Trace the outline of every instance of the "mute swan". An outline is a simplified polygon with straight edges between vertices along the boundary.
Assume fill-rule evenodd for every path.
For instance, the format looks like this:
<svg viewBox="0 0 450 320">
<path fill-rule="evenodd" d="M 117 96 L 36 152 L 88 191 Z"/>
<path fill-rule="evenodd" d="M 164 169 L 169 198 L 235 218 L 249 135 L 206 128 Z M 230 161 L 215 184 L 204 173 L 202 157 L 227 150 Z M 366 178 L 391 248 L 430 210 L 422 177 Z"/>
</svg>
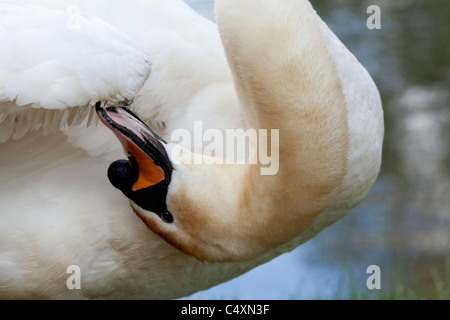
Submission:
<svg viewBox="0 0 450 320">
<path fill-rule="evenodd" d="M 307 0 L 216 0 L 217 25 L 199 16 L 181 0 L 113 2 L 74 0 L 0 1 L 0 135 L 0 298 L 57 298 L 62 299 L 123 298 L 169 299 L 185 296 L 227 280 L 298 246 L 350 212 L 367 194 L 379 171 L 383 133 L 383 114 L 378 90 L 367 72 L 318 16 Z M 262 164 L 192 165 L 174 159 L 189 151 L 170 141 L 171 132 L 179 128 L 193 129 L 193 121 L 202 121 L 206 129 L 250 128 L 279 130 L 279 168 L 275 175 L 261 175 Z M 69 266 L 79 266 L 81 287 L 70 291 L 67 284 Z M 123 157 L 124 147 L 130 161 L 115 161 Z"/>
</svg>

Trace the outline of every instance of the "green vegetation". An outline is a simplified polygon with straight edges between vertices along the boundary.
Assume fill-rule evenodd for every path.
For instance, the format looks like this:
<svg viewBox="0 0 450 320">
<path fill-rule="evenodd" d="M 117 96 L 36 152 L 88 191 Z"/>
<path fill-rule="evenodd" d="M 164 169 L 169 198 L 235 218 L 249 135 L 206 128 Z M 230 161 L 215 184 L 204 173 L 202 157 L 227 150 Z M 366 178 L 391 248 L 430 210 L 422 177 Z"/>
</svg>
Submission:
<svg viewBox="0 0 450 320">
<path fill-rule="evenodd" d="M 383 286 L 381 290 L 369 290 L 365 287 L 363 288 L 360 284 L 361 281 L 356 281 L 352 276 L 349 285 L 348 292 L 344 293 L 343 285 L 339 285 L 334 299 L 339 300 L 450 300 L 450 258 L 446 264 L 444 272 L 440 272 L 434 267 L 430 267 L 428 272 L 424 272 L 420 277 L 412 279 L 405 276 L 405 273 L 397 270 L 392 271 L 387 284 Z"/>
</svg>

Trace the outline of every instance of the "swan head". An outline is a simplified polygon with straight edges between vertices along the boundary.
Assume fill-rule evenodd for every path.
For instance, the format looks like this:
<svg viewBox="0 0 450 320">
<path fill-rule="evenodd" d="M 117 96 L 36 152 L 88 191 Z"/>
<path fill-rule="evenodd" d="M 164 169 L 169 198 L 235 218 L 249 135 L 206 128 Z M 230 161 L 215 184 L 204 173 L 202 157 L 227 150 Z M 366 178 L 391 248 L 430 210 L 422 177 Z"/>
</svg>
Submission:
<svg viewBox="0 0 450 320">
<path fill-rule="evenodd" d="M 179 250 L 202 261 L 218 262 L 229 261 L 241 261 L 254 255 L 256 251 L 234 225 L 230 214 L 237 211 L 236 186 L 229 185 L 224 187 L 222 183 L 225 176 L 238 176 L 244 173 L 241 168 L 239 172 L 229 166 L 208 166 L 184 165 L 177 161 L 178 165 L 173 165 L 169 155 L 178 154 L 172 149 L 181 147 L 167 143 L 155 133 L 131 111 L 122 107 L 103 107 L 98 103 L 97 113 L 102 121 L 118 138 L 128 158 L 127 160 L 119 160 L 111 164 L 108 170 L 108 177 L 112 185 L 119 190 L 130 200 L 131 208 L 149 229 Z"/>
<path fill-rule="evenodd" d="M 380 169 L 383 134 L 383 121 L 381 100 L 376 86 L 365 69 L 319 18 L 308 1 L 283 1 L 283 5 L 269 1 L 248 1 L 229 0 L 217 2 L 216 10 L 218 26 L 238 98 L 248 127 L 253 128 L 279 131 L 277 162 L 278 172 L 274 175 L 260 175 L 262 164 L 228 165 L 194 165 L 180 160 L 179 146 L 167 144 L 131 112 L 119 107 L 97 108 L 101 120 L 116 134 L 129 159 L 112 163 L 108 173 L 111 183 L 130 199 L 131 207 L 151 230 L 179 250 L 202 261 L 219 262 L 242 261 L 271 256 L 299 245 L 347 214 L 366 197 Z M 258 146 L 268 152 L 268 147 L 259 141 Z"/>
<path fill-rule="evenodd" d="M 109 107 L 102 109 L 101 104 L 97 104 L 96 108 L 101 120 L 110 130 L 112 130 L 121 143 L 129 160 L 119 160 L 110 165 L 108 172 L 108 177 L 113 186 L 120 190 L 140 209 L 135 211 L 144 210 L 154 212 L 164 223 L 173 223 L 173 217 L 167 208 L 166 201 L 168 188 L 170 183 L 173 169 L 171 162 L 163 145 L 164 141 L 133 113 L 128 109 L 120 107 Z"/>
</svg>

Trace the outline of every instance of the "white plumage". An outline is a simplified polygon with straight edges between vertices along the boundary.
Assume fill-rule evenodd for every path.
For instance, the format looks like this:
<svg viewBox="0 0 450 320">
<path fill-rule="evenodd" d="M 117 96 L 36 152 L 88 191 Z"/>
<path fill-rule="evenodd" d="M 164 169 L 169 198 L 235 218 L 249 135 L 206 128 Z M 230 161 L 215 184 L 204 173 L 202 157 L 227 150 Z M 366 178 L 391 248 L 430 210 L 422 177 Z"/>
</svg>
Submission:
<svg viewBox="0 0 450 320">
<path fill-rule="evenodd" d="M 10 134 L 19 139 L 30 129 L 38 129 L 41 125 L 47 132 L 57 130 L 67 125 L 71 125 L 68 113 L 58 112 L 59 119 L 55 113 L 51 123 L 44 122 L 34 113 L 28 113 L 28 109 L 32 108 L 36 109 L 63 110 L 74 107 L 87 106 L 98 101 L 104 100 L 116 103 L 132 100 L 148 78 L 151 70 L 151 64 L 143 46 L 109 24 L 95 17 L 88 19 L 80 15 L 73 18 L 70 13 L 61 10 L 35 5 L 19 5 L 7 3 L 0 3 L 0 13 L 2 17 L 0 24 L 0 34 L 2 41 L 0 52 L 0 101 L 15 103 L 1 105 L 0 111 L 3 117 L 2 140 L 6 140 Z"/>
<path fill-rule="evenodd" d="M 0 298 L 174 298 L 190 294 L 236 276 L 295 247 L 347 213 L 365 197 L 379 170 L 383 129 L 381 103 L 376 87 L 365 70 L 323 23 L 307 1 L 235 0 L 217 0 L 218 29 L 215 24 L 201 17 L 180 0 L 78 1 L 63 0 L 13 1 L 1 0 L 0 5 L 0 228 Z M 281 141 L 281 152 L 289 156 L 281 159 L 281 172 L 275 180 L 246 179 L 247 166 L 222 173 L 220 168 L 176 166 L 167 201 L 176 219 L 175 225 L 156 227 L 174 247 L 211 262 L 202 262 L 178 250 L 150 230 L 133 214 L 129 200 L 110 185 L 106 177 L 107 165 L 123 156 L 123 151 L 111 132 L 98 121 L 93 105 L 100 100 L 112 104 L 131 104 L 131 108 L 167 141 L 175 128 L 192 129 L 194 120 L 202 120 L 205 129 L 246 128 L 255 124 L 280 125 L 280 132 L 289 136 L 286 142 Z M 82 290 L 68 290 L 66 268 L 72 265 L 81 266 Z M 200 222 L 190 221 L 191 229 L 182 225 L 184 212 L 176 212 L 179 206 L 195 213 Z M 246 219 L 237 219 L 242 194 L 248 196 Z M 158 223 L 151 214 L 140 213 L 147 224 Z M 175 239 L 178 234 L 185 236 L 186 241 Z M 264 208 L 276 208 L 263 215 Z M 321 196 L 307 198 L 310 192 Z M 285 110 L 269 109 L 282 106 Z M 320 88 L 330 83 L 326 91 Z"/>
</svg>

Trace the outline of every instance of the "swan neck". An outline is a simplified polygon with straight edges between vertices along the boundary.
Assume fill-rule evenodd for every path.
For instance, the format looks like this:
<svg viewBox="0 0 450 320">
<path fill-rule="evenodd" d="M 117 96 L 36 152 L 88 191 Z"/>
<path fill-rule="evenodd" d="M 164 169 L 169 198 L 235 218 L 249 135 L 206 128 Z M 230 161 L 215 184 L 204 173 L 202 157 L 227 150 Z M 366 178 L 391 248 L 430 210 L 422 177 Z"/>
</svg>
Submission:
<svg viewBox="0 0 450 320">
<path fill-rule="evenodd" d="M 341 82 L 324 38 L 320 19 L 308 1 L 283 1 L 283 5 L 267 0 L 228 0 L 216 2 L 216 10 L 218 26 L 233 75 L 236 89 L 246 117 L 246 122 L 253 128 L 279 131 L 279 171 L 273 176 L 261 176 L 261 165 L 250 166 L 247 175 L 243 179 L 245 186 L 240 203 L 247 209 L 240 212 L 244 216 L 254 215 L 256 217 L 238 220 L 257 222 L 253 230 L 260 230 L 252 233 L 257 239 L 252 240 L 274 247 L 292 239 L 310 226 L 321 213 L 333 203 L 346 174 L 347 155 L 349 147 L 349 133 L 347 119 L 347 108 Z"/>
</svg>

